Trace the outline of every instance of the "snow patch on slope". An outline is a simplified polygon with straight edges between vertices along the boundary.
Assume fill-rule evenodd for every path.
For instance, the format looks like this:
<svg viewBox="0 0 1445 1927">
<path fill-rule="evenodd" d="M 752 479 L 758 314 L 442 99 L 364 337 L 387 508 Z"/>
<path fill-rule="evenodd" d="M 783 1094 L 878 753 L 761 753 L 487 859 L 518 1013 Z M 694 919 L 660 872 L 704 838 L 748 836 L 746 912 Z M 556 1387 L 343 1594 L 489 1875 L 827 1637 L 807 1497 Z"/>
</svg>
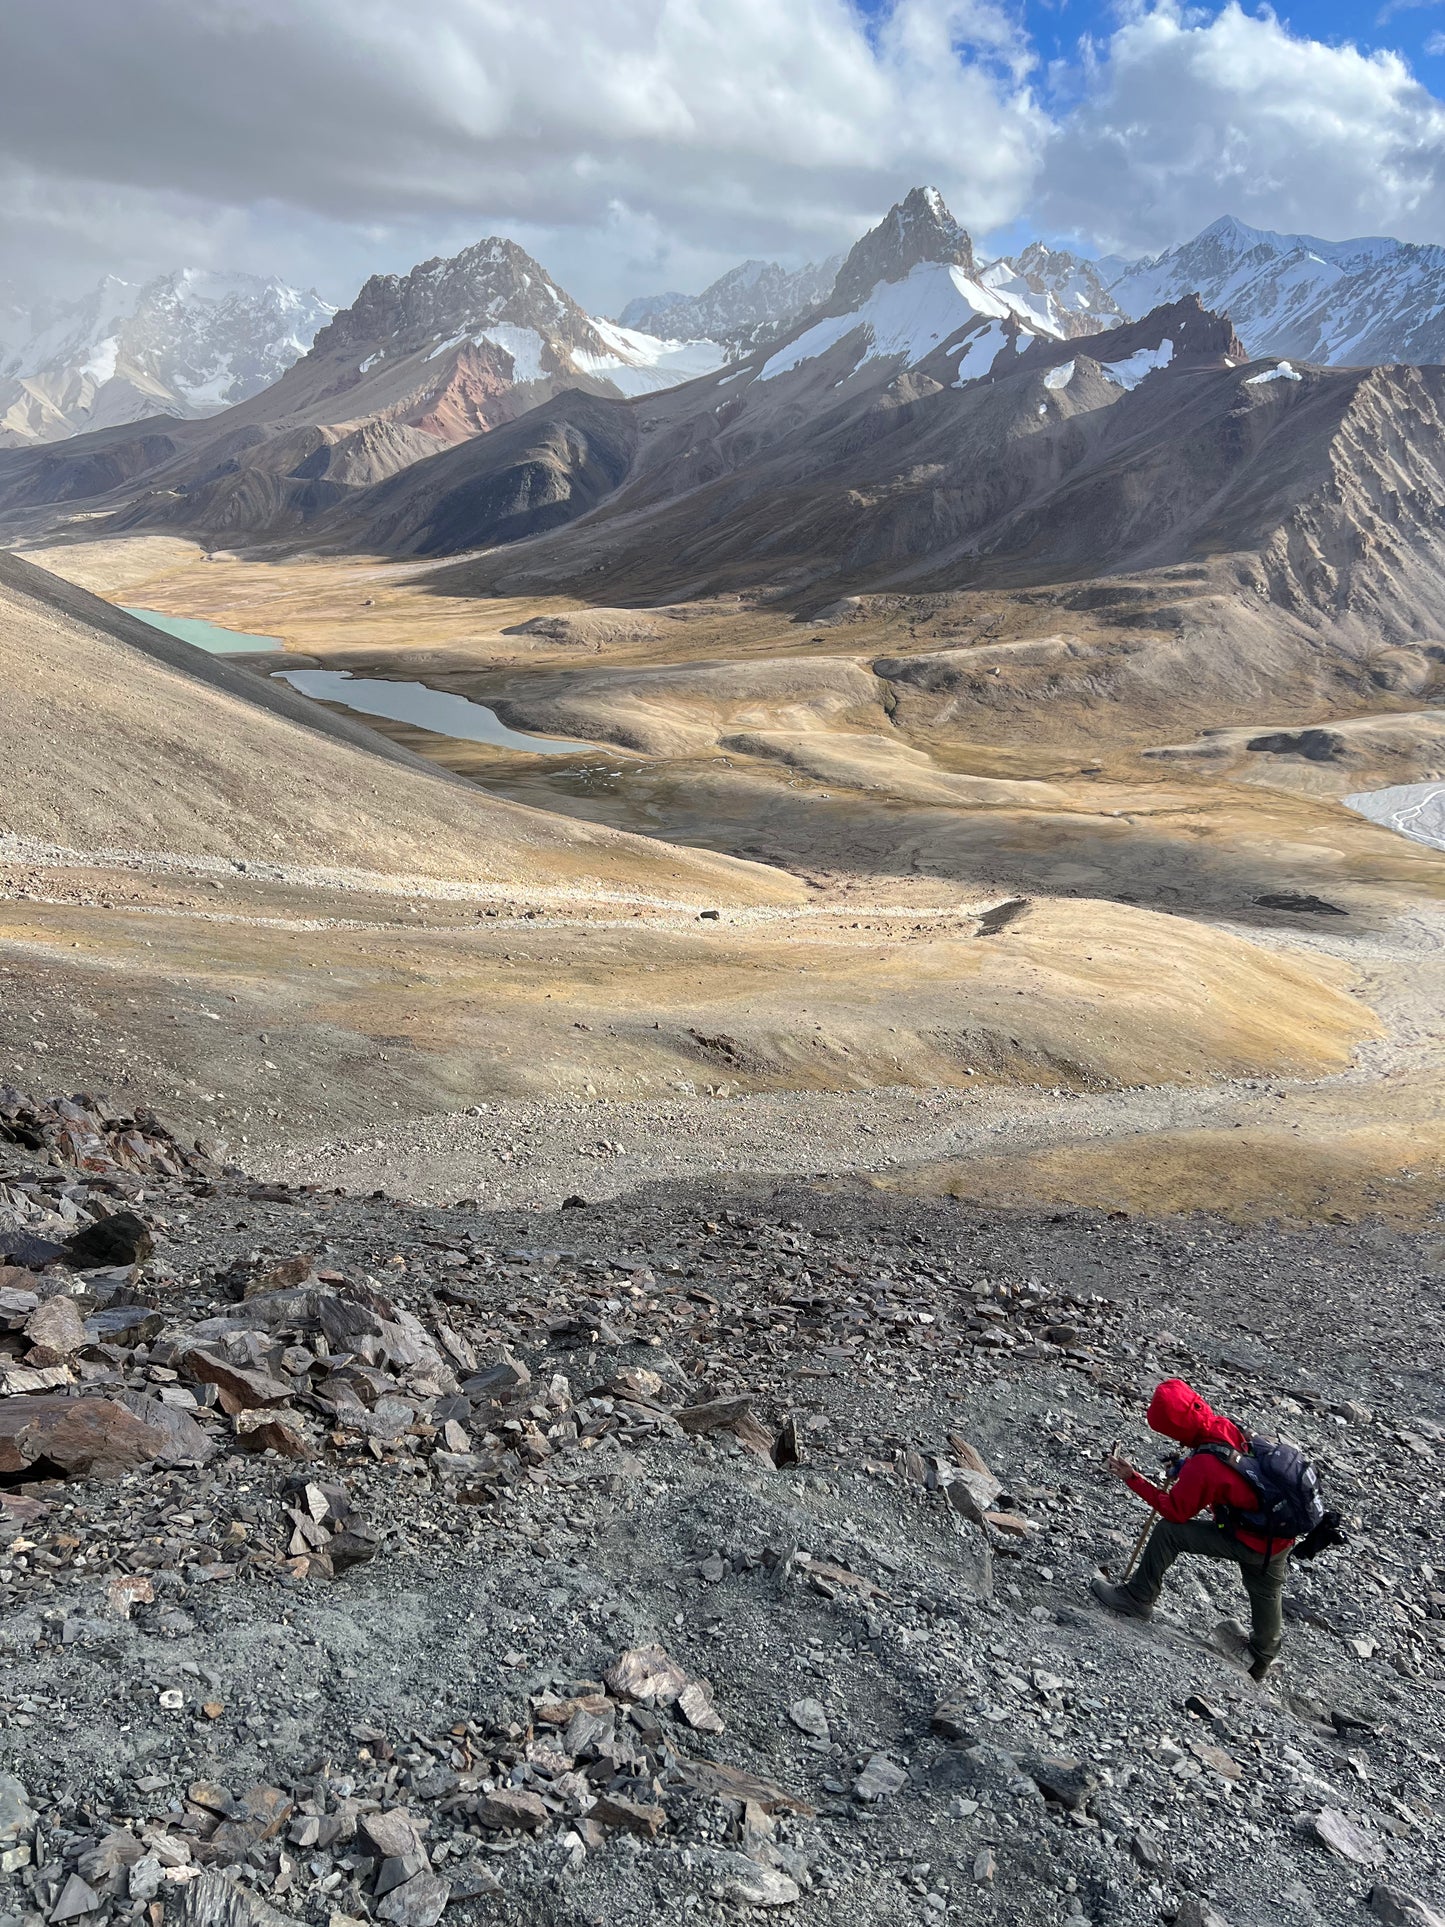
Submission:
<svg viewBox="0 0 1445 1927">
<path fill-rule="evenodd" d="M 998 355 L 1009 346 L 1009 332 L 1004 323 L 997 319 L 990 319 L 979 331 L 969 337 L 962 346 L 954 387 L 962 388 L 989 374 Z"/>
<path fill-rule="evenodd" d="M 880 283 L 859 306 L 845 315 L 824 317 L 767 360 L 758 379 L 772 379 L 822 355 L 857 329 L 866 329 L 867 343 L 855 366 L 868 361 L 902 357 L 908 366 L 916 365 L 976 317 L 1001 322 L 1016 311 L 1011 303 L 970 277 L 957 265 L 920 261 L 901 281 Z"/>
<path fill-rule="evenodd" d="M 116 372 L 120 346 L 118 335 L 112 335 L 94 344 L 86 358 L 77 369 L 78 376 L 100 385 L 112 379 Z"/>
<path fill-rule="evenodd" d="M 535 330 L 498 322 L 490 327 L 473 330 L 464 330 L 440 342 L 427 356 L 427 360 L 435 360 L 448 351 L 467 345 L 479 347 L 485 343 L 499 348 L 511 358 L 513 365 L 513 381 L 519 384 L 544 379 L 542 360 L 544 344 L 542 338 Z"/>
<path fill-rule="evenodd" d="M 1275 368 L 1247 378 L 1244 385 L 1261 385 L 1281 380 L 1299 383 L 1303 378 L 1288 360 L 1281 360 Z"/>
<path fill-rule="evenodd" d="M 1127 390 L 1133 390 L 1150 373 L 1168 366 L 1173 357 L 1173 341 L 1166 337 L 1157 348 L 1140 350 L 1126 359 L 1102 365 L 1106 377 Z"/>
<path fill-rule="evenodd" d="M 656 392 L 716 371 L 727 361 L 726 350 L 718 343 L 706 340 L 677 341 L 658 338 L 594 317 L 591 324 L 610 352 L 599 355 L 581 349 L 572 351 L 572 360 L 580 371 L 608 381 L 627 397 Z"/>
</svg>

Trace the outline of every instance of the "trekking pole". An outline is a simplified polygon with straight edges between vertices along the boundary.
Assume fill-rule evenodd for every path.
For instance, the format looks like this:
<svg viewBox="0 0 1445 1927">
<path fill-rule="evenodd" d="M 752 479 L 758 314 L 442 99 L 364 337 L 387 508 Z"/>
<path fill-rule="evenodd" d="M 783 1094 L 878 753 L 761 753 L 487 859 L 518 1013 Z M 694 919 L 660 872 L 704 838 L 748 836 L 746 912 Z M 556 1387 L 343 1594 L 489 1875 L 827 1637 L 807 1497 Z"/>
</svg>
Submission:
<svg viewBox="0 0 1445 1927">
<path fill-rule="evenodd" d="M 1127 1585 L 1137 1565 L 1149 1535 L 1155 1523 L 1155 1518 L 1151 1516 L 1146 1518 L 1139 1531 L 1129 1560 L 1121 1582 L 1122 1585 Z"/>
</svg>

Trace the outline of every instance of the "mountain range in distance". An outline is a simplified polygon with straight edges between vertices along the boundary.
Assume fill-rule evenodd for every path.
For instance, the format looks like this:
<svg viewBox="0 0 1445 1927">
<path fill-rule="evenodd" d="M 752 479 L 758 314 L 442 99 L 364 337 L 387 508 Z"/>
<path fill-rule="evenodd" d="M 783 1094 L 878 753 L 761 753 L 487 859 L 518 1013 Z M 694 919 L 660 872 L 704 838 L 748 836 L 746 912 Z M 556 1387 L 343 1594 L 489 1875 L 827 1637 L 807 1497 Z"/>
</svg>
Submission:
<svg viewBox="0 0 1445 1927">
<path fill-rule="evenodd" d="M 854 361 L 886 374 L 924 366 L 957 387 L 982 378 L 1023 350 L 1050 351 L 1068 339 L 1054 316 L 1070 277 L 1053 256 L 1045 293 L 988 283 L 969 238 L 932 189 L 915 189 L 850 251 L 833 280 L 831 293 L 730 364 L 718 342 L 671 342 L 589 316 L 517 244 L 497 238 L 399 275 L 373 276 L 353 304 L 326 321 L 305 354 L 264 390 L 209 419 L 148 420 L 0 453 L 0 510 L 48 511 L 104 497 L 127 526 L 155 525 L 261 538 L 328 522 L 372 490 L 433 457 L 532 418 L 545 434 L 550 404 L 568 396 L 562 447 L 502 471 L 505 498 L 476 497 L 466 521 L 481 530 L 514 517 L 569 520 L 620 482 L 640 420 L 631 402 L 670 391 L 689 396 L 701 377 L 700 406 L 731 420 L 747 391 L 774 393 L 778 379 L 860 332 L 867 337 Z M 1099 336 L 1098 352 L 1126 385 L 1169 354 L 1157 329 L 1136 335 L 1124 324 Z M 608 431 L 589 440 L 585 413 L 594 402 L 606 415 Z M 711 434 L 695 444 L 704 464 Z M 392 502 L 379 504 L 390 527 Z"/>
<path fill-rule="evenodd" d="M 18 302 L 0 300 L 0 447 L 57 440 L 87 430 L 127 424 L 159 415 L 190 419 L 212 414 L 264 390 L 307 350 L 317 331 L 336 312 L 313 291 L 302 292 L 274 278 L 186 269 L 139 286 L 107 275 L 85 298 L 40 318 L 26 312 Z"/>
<path fill-rule="evenodd" d="M 1258 230 L 1226 216 L 1180 246 L 1141 261 L 1094 260 L 1035 241 L 1015 255 L 973 264 L 972 275 L 1028 324 L 1067 339 L 1107 330 L 1190 294 L 1230 318 L 1250 354 L 1285 356 L 1326 365 L 1445 363 L 1445 249 L 1376 238 L 1340 241 Z M 338 312 L 316 295 L 261 276 L 185 270 L 136 286 L 108 276 L 82 300 L 39 316 L 0 286 L 0 447 L 22 447 L 157 417 L 201 420 L 262 393 L 304 356 Z M 758 259 L 739 264 L 695 296 L 671 292 L 630 300 L 616 323 L 589 315 L 576 343 L 583 359 L 529 341 L 510 371 L 498 356 L 483 380 L 488 388 L 522 387 L 524 402 L 539 398 L 535 384 L 571 374 L 623 394 L 662 387 L 743 357 L 812 311 L 829 307 L 843 256 L 792 270 Z M 415 287 L 429 275 L 463 291 L 478 259 L 475 247 L 448 263 L 423 263 L 408 276 L 374 276 L 347 314 L 375 314 L 379 288 Z M 484 296 L 475 313 L 454 304 L 454 329 L 506 348 Z M 573 328 L 581 307 L 556 289 Z M 534 262 L 533 279 L 557 287 Z"/>
<path fill-rule="evenodd" d="M 1445 510 L 1445 396 L 1438 367 L 1322 367 L 1251 353 L 1229 321 L 1190 293 L 1086 334 L 1076 330 L 1096 291 L 1068 259 L 1039 249 L 1004 273 L 984 262 L 934 189 L 917 188 L 859 241 L 838 268 L 829 295 L 729 362 L 720 343 L 676 344 L 588 316 L 520 247 L 501 239 L 370 282 L 272 386 L 209 419 L 139 422 L 0 454 L 0 529 L 10 541 L 167 531 L 225 547 L 262 543 L 338 554 L 449 559 L 461 595 L 573 596 L 589 604 L 633 609 L 733 596 L 779 603 L 804 621 L 849 598 L 1036 597 L 1113 622 L 1104 651 L 1058 637 L 1005 661 L 1030 687 L 1107 692 L 1170 661 L 1194 688 L 1238 676 L 1235 646 L 1216 647 L 1222 624 L 1249 641 L 1259 687 L 1318 686 L 1322 710 L 1378 689 L 1413 696 L 1440 683 L 1439 607 L 1445 588 L 1432 534 Z M 951 660 L 916 668 L 945 690 L 962 677 L 994 701 L 993 667 Z M 1148 269 L 1164 295 L 1189 270 L 1168 256 Z M 1314 639 L 1328 626 L 1337 639 L 1322 656 Z"/>
</svg>

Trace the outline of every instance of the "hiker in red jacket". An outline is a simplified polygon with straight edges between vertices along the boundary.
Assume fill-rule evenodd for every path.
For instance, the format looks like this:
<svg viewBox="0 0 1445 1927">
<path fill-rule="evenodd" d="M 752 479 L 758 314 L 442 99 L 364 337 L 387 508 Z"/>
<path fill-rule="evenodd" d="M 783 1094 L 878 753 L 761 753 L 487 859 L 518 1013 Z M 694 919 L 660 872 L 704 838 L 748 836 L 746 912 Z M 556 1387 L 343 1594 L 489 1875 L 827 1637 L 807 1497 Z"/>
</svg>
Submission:
<svg viewBox="0 0 1445 1927">
<path fill-rule="evenodd" d="M 1235 1515 L 1257 1513 L 1261 1499 L 1253 1486 L 1209 1447 L 1246 1454 L 1251 1441 L 1182 1380 L 1172 1379 L 1158 1385 L 1146 1414 L 1149 1427 L 1187 1448 L 1174 1480 L 1166 1489 L 1154 1485 L 1118 1452 L 1111 1454 L 1106 1467 L 1160 1515 L 1131 1579 L 1119 1587 L 1095 1578 L 1092 1590 L 1104 1605 L 1117 1613 L 1148 1620 L 1169 1568 L 1182 1553 L 1230 1561 L 1239 1567 L 1252 1611 L 1252 1632 L 1247 1645 L 1251 1677 L 1262 1679 L 1276 1659 L 1282 1642 L 1282 1593 L 1293 1539 L 1266 1538 L 1229 1522 Z M 1197 1516 L 1206 1510 L 1216 1514 L 1212 1524 Z"/>
</svg>

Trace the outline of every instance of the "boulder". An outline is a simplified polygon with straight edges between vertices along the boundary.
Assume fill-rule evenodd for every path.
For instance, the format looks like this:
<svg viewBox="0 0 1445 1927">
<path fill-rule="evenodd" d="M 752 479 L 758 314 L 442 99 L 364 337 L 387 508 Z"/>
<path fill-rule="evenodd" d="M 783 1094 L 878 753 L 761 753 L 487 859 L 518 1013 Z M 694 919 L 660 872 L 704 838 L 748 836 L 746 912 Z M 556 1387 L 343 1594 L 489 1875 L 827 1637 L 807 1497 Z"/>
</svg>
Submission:
<svg viewBox="0 0 1445 1927">
<path fill-rule="evenodd" d="M 123 1210 L 98 1220 L 77 1232 L 64 1242 L 64 1260 L 71 1268 L 81 1270 L 104 1266 L 128 1266 L 144 1262 L 154 1252 L 154 1240 L 151 1230 L 137 1214 Z"/>
<path fill-rule="evenodd" d="M 23 1335 L 32 1347 L 50 1355 L 42 1362 L 55 1363 L 80 1349 L 87 1341 L 86 1325 L 76 1301 L 62 1293 L 40 1302 L 22 1326 Z"/>
<path fill-rule="evenodd" d="M 209 1434 L 187 1411 L 143 1392 L 126 1389 L 119 1394 L 119 1400 L 131 1413 L 162 1435 L 164 1443 L 155 1456 L 160 1464 L 167 1466 L 205 1463 L 218 1449 Z"/>
<path fill-rule="evenodd" d="M 1369 1894 L 1368 1903 L 1371 1912 L 1387 1927 L 1445 1927 L 1445 1915 L 1414 1896 L 1377 1882 Z"/>
<path fill-rule="evenodd" d="M 688 1683 L 686 1671 L 656 1643 L 649 1646 L 625 1650 L 603 1676 L 609 1691 L 618 1698 L 648 1705 L 669 1705 L 676 1701 Z"/>
<path fill-rule="evenodd" d="M 114 1478 L 156 1459 L 168 1448 L 165 1433 L 114 1400 L 97 1397 L 70 1398 L 60 1394 L 18 1395 L 0 1401 L 0 1477 L 24 1476 L 35 1466 L 40 1477 L 53 1467 L 64 1477 Z"/>
</svg>

